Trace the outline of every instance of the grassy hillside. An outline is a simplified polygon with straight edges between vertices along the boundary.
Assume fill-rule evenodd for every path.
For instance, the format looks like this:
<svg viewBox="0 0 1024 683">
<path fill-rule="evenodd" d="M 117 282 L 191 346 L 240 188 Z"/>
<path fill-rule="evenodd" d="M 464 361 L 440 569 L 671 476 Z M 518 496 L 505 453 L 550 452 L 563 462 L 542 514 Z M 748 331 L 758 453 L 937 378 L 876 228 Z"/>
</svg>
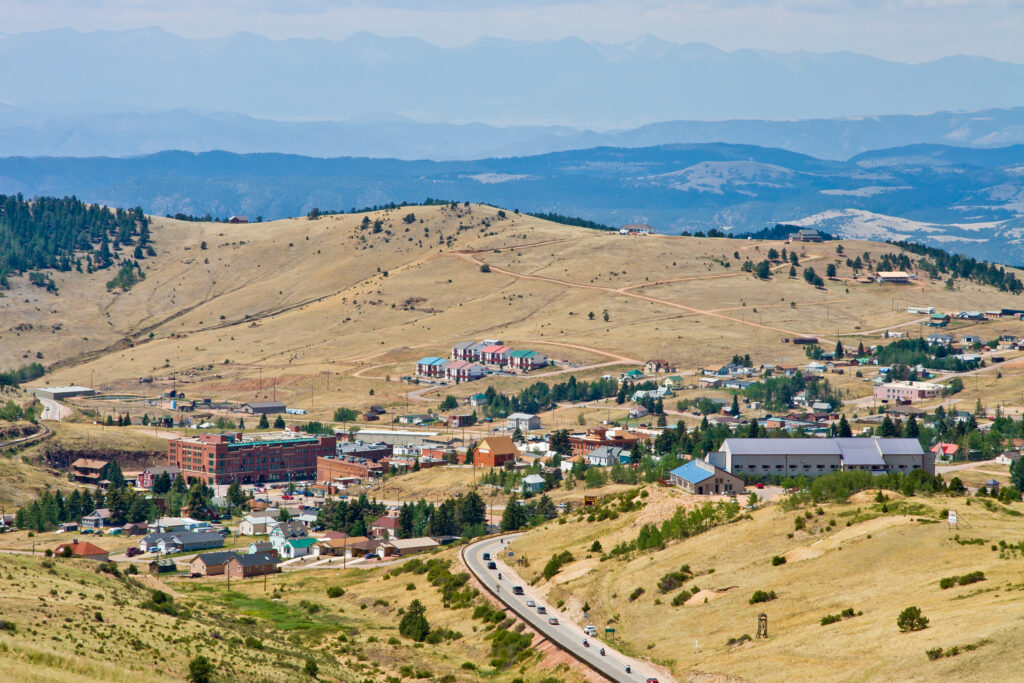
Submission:
<svg viewBox="0 0 1024 683">
<path fill-rule="evenodd" d="M 728 360 L 735 351 L 749 352 L 755 362 L 805 363 L 803 349 L 781 341 L 799 334 L 815 334 L 826 342 L 876 343 L 887 328 L 922 335 L 921 317 L 906 314 L 907 305 L 932 305 L 941 310 L 984 309 L 1021 306 L 1020 297 L 960 279 L 952 289 L 922 273 L 914 285 L 882 285 L 853 277 L 846 258 L 861 257 L 867 272 L 897 247 L 867 242 L 789 245 L 798 253 L 797 277 L 789 277 L 790 264 L 777 262 L 769 279 L 759 279 L 741 267 L 764 260 L 780 242 L 657 236 L 638 238 L 556 224 L 483 206 L 412 207 L 372 213 L 238 225 L 153 220 L 151 230 L 159 255 L 143 262 L 147 277 L 126 292 L 107 292 L 105 274 L 54 273 L 60 291 L 54 295 L 15 279 L 0 308 L 9 325 L 0 331 L 0 367 L 11 367 L 40 356 L 57 367 L 42 382 L 93 384 L 113 392 L 149 397 L 176 384 L 191 395 L 247 400 L 278 397 L 324 418 L 338 405 L 367 406 L 370 402 L 404 406 L 427 397 L 394 380 L 413 372 L 415 359 L 428 354 L 446 354 L 455 340 L 496 337 L 576 363 L 596 376 L 651 358 L 665 358 L 685 369 Z M 983 324 L 956 323 L 954 333 L 977 332 L 988 338 L 1013 329 L 1012 321 Z M 812 266 L 823 279 L 829 263 L 838 269 L 819 289 L 803 280 L 803 269 Z M 513 388 L 522 380 L 501 380 Z"/>
<path fill-rule="evenodd" d="M 585 518 L 528 532 L 510 546 L 530 560 L 523 570 L 552 601 L 563 601 L 581 617 L 581 605 L 589 603 L 592 622 L 599 627 L 614 626 L 618 641 L 630 652 L 666 664 L 680 680 L 695 670 L 750 680 L 982 680 L 1015 676 L 1016 646 L 1023 632 L 1019 620 L 1021 551 L 1000 546 L 1019 544 L 1021 504 L 1006 506 L 983 500 L 944 497 L 904 499 L 889 491 L 887 503 L 875 503 L 875 491 L 858 493 L 847 503 L 785 511 L 775 504 L 686 540 L 670 542 L 664 550 L 633 553 L 619 559 L 604 557 L 617 543 L 635 538 L 641 524 L 668 518 L 678 504 L 694 500 L 675 491 L 653 490 L 642 510 L 624 513 L 612 521 L 588 522 Z M 897 615 L 907 606 L 918 606 L 931 623 L 925 630 L 901 633 L 896 624 Z M 540 575 L 550 555 L 568 550 L 575 558 L 548 582 Z M 983 571 L 983 581 L 942 589 L 940 579 Z M 733 641 L 756 634 L 758 613 L 768 614 L 768 639 Z M 950 506 L 960 513 L 960 530 L 947 527 L 944 513 Z M 658 582 L 687 565 L 688 570 L 663 593 Z M 959 648 L 958 655 L 929 660 L 926 650 Z M 749 601 L 757 590 L 776 593 L 774 600 L 753 604 Z M 820 624 L 828 615 L 840 615 L 836 623 Z M 591 552 L 593 541 L 599 540 L 604 552 Z M 803 530 L 796 530 L 796 518 L 802 519 Z M 840 616 L 851 608 L 853 616 Z"/>
</svg>

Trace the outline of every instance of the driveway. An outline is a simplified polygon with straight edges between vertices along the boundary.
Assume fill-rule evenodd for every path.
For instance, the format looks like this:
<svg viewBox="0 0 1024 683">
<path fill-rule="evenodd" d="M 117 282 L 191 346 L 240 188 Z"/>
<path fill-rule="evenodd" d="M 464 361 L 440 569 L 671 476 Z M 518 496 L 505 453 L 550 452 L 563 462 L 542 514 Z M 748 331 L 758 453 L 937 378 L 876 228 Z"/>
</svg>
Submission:
<svg viewBox="0 0 1024 683">
<path fill-rule="evenodd" d="M 507 543 L 516 534 L 486 539 L 466 546 L 462 551 L 462 557 L 468 569 L 487 590 L 538 633 L 597 672 L 613 681 L 635 681 L 643 683 L 649 679 L 669 680 L 665 675 L 658 672 L 649 663 L 625 656 L 597 638 L 585 635 L 581 626 L 573 622 L 561 612 L 533 595 L 528 584 L 520 579 L 512 569 L 498 559 L 499 553 L 504 556 L 503 540 Z M 535 600 L 536 604 L 546 606 L 547 614 L 539 615 L 536 608 L 527 606 L 527 600 Z M 487 561 L 482 558 L 488 552 L 498 568 L 492 571 L 486 568 Z M 514 595 L 512 590 L 515 585 L 524 588 L 524 595 Z M 557 618 L 559 625 L 550 625 L 547 620 L 552 617 Z M 631 668 L 631 673 L 626 673 L 627 663 Z M 601 648 L 605 648 L 605 656 L 600 655 Z M 589 642 L 589 648 L 583 645 L 585 640 Z M 500 572 L 502 579 L 496 578 Z"/>
</svg>

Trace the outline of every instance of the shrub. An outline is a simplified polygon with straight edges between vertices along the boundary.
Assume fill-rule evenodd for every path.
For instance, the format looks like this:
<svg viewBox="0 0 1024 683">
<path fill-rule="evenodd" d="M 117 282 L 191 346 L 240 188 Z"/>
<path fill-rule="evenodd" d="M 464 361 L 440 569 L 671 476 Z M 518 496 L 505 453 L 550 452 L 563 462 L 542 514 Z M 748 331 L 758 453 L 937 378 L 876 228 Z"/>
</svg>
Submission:
<svg viewBox="0 0 1024 683">
<path fill-rule="evenodd" d="M 950 577 L 941 578 L 939 584 L 940 588 L 944 590 L 955 586 L 958 578 L 959 577 L 954 576 Z"/>
<path fill-rule="evenodd" d="M 683 565 L 679 571 L 669 573 L 661 577 L 658 582 L 658 587 L 661 593 L 665 593 L 678 588 L 686 581 L 693 577 L 693 573 L 690 569 L 689 565 Z"/>
<path fill-rule="evenodd" d="M 628 599 L 631 603 L 632 602 L 639 598 L 645 591 L 645 589 L 641 587 L 638 587 L 631 593 Z"/>
<path fill-rule="evenodd" d="M 958 581 L 959 585 L 966 585 L 985 580 L 984 572 L 980 571 L 975 571 L 959 577 Z"/>
<path fill-rule="evenodd" d="M 252 636 L 247 636 L 245 639 L 245 646 L 252 649 L 262 650 L 263 646 L 262 641 Z"/>
<path fill-rule="evenodd" d="M 590 549 L 591 552 L 602 552 L 603 548 L 599 540 L 595 540 L 591 546 Z"/>
<path fill-rule="evenodd" d="M 428 636 L 430 629 L 429 624 L 425 617 L 425 608 L 420 601 L 414 599 L 403 616 L 399 626 L 399 633 L 404 636 L 418 642 L 424 641 Z"/>
<path fill-rule="evenodd" d="M 339 586 L 331 586 L 327 589 L 326 593 L 329 598 L 337 598 L 343 596 L 345 591 Z"/>
<path fill-rule="evenodd" d="M 928 627 L 929 620 L 923 616 L 920 609 L 915 606 L 911 606 L 904 609 L 898 616 L 896 622 L 899 629 L 902 632 L 923 630 Z"/>
<path fill-rule="evenodd" d="M 671 602 L 672 606 L 679 606 L 684 604 L 688 600 L 692 597 L 691 593 L 685 589 L 675 596 L 674 596 Z"/>
<path fill-rule="evenodd" d="M 779 566 L 785 564 L 787 561 L 785 557 L 777 555 L 773 556 L 771 562 L 772 566 Z"/>
<path fill-rule="evenodd" d="M 753 604 L 771 601 L 776 599 L 776 593 L 773 591 L 768 591 L 758 590 L 754 592 L 749 600 L 749 604 Z"/>
<path fill-rule="evenodd" d="M 927 658 L 932 661 L 939 659 L 943 656 L 943 651 L 941 647 L 927 650 L 926 653 Z"/>
<path fill-rule="evenodd" d="M 189 666 L 188 681 L 191 683 L 211 683 L 214 669 L 213 665 L 209 659 L 202 655 L 198 655 L 190 661 Z"/>
<path fill-rule="evenodd" d="M 304 671 L 309 677 L 316 678 L 318 674 L 319 670 L 318 664 L 312 657 L 308 657 L 305 662 Z"/>
<path fill-rule="evenodd" d="M 841 621 L 841 615 L 827 615 L 820 620 L 820 625 L 823 626 L 827 625 Z"/>
<path fill-rule="evenodd" d="M 564 551 L 561 553 L 552 555 L 544 567 L 542 574 L 546 580 L 550 580 L 553 576 L 559 572 L 564 565 L 571 562 L 575 559 L 569 551 Z"/>
</svg>

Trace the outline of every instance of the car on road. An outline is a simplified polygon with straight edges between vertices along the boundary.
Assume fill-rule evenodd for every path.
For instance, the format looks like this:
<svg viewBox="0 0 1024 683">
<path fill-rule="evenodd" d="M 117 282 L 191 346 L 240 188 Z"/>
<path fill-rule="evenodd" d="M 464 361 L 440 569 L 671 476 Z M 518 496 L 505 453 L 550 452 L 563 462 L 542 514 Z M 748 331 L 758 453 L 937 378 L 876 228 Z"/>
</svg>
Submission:
<svg viewBox="0 0 1024 683">
<path fill-rule="evenodd" d="M 292 495 L 288 494 L 283 494 L 282 496 L 282 500 L 293 500 L 294 497 Z"/>
<path fill-rule="evenodd" d="M 589 624 L 584 627 L 584 632 L 587 636 L 596 637 L 597 633 L 596 626 Z"/>
<path fill-rule="evenodd" d="M 141 548 L 137 547 L 129 547 L 126 552 L 126 557 L 130 558 L 142 554 Z"/>
<path fill-rule="evenodd" d="M 760 489 L 764 489 L 764 484 L 760 482 L 759 482 L 755 484 L 755 488 Z"/>
<path fill-rule="evenodd" d="M 646 679 L 646 683 L 659 683 L 659 682 L 657 678 L 650 677 Z"/>
<path fill-rule="evenodd" d="M 491 559 L 491 557 L 490 553 L 486 552 L 482 555 L 483 560 L 487 561 Z"/>
<path fill-rule="evenodd" d="M 526 605 L 531 608 L 536 607 L 534 600 L 530 599 L 526 600 Z"/>
<path fill-rule="evenodd" d="M 512 590 L 513 594 L 516 595 L 524 595 L 524 591 L 522 587 L 520 586 L 514 586 Z"/>
<path fill-rule="evenodd" d="M 559 625 L 559 620 L 555 617 L 550 617 L 548 620 L 549 625 Z"/>
<path fill-rule="evenodd" d="M 487 568 L 491 570 L 493 570 L 497 569 L 496 563 L 493 561 L 487 563 Z"/>
<path fill-rule="evenodd" d="M 540 606 L 537 606 L 537 613 L 542 615 L 546 614 L 546 607 L 542 605 L 538 605 Z"/>
</svg>

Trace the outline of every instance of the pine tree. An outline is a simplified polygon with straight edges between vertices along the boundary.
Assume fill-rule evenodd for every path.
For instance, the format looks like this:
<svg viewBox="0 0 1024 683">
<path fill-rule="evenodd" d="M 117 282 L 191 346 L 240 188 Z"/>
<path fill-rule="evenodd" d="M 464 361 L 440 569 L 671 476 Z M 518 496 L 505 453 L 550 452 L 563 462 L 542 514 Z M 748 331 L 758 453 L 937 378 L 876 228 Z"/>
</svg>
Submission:
<svg viewBox="0 0 1024 683">
<path fill-rule="evenodd" d="M 278 415 L 273 424 L 274 429 L 285 429 L 286 425 L 281 415 Z"/>
<path fill-rule="evenodd" d="M 261 414 L 258 424 L 258 429 L 269 429 L 270 425 L 266 414 Z"/>
<path fill-rule="evenodd" d="M 845 438 L 852 437 L 852 431 L 850 426 L 847 420 L 845 415 L 842 415 L 839 422 L 838 431 L 838 437 Z"/>
</svg>

